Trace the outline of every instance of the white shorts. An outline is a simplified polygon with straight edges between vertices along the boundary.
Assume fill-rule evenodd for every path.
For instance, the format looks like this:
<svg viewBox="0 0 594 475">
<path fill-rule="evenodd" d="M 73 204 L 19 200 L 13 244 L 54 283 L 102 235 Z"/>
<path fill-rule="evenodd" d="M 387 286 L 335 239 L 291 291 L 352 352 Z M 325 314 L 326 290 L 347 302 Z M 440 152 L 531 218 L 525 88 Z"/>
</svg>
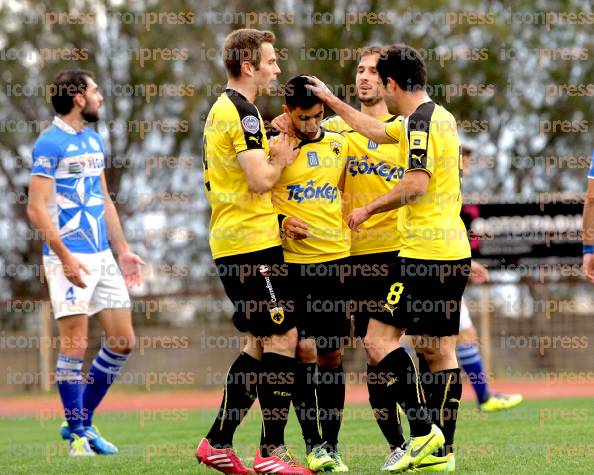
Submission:
<svg viewBox="0 0 594 475">
<path fill-rule="evenodd" d="M 54 314 L 54 318 L 58 319 L 65 316 L 76 315 L 84 315 L 91 316 L 105 309 L 120 308 L 131 308 L 131 303 L 128 291 L 122 275 L 110 249 L 100 253 L 94 254 L 74 254 L 74 256 L 87 266 L 91 274 L 82 273 L 82 279 L 88 285 L 84 289 L 74 285 L 65 277 L 61 260 L 56 256 L 43 256 L 43 264 L 49 288 L 50 298 Z"/>
<path fill-rule="evenodd" d="M 465 302 L 463 298 L 461 302 L 460 317 L 459 331 L 463 331 L 473 326 L 467 305 L 466 306 Z"/>
</svg>

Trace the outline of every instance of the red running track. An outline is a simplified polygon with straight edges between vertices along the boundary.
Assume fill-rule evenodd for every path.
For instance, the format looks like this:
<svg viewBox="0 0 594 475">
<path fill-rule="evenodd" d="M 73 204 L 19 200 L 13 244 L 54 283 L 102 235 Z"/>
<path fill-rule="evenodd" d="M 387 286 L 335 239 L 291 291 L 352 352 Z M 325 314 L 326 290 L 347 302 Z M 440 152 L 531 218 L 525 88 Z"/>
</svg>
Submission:
<svg viewBox="0 0 594 475">
<path fill-rule="evenodd" d="M 119 388 L 109 394 L 100 406 L 100 412 L 129 412 L 182 409 L 192 410 L 217 408 L 220 404 L 221 390 L 214 390 L 136 391 L 126 392 Z M 578 398 L 594 398 L 594 382 L 579 383 L 507 382 L 503 381 L 489 384 L 492 390 L 503 393 L 522 393 L 525 399 Z M 43 394 L 41 395 L 10 395 L 0 398 L 0 417 L 9 418 L 35 416 L 45 419 L 62 416 L 62 407 L 57 394 Z M 367 388 L 363 386 L 347 386 L 346 399 L 348 404 L 366 404 L 368 400 Z M 463 400 L 470 401 L 474 399 L 474 393 L 470 385 L 465 385 L 463 391 Z"/>
</svg>

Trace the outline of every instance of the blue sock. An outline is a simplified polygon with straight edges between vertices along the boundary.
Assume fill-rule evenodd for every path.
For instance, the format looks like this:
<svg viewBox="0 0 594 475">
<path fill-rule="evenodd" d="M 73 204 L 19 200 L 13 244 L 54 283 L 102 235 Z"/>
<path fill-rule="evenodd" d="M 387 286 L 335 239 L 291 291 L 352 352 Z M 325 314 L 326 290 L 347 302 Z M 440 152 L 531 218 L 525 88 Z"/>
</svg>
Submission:
<svg viewBox="0 0 594 475">
<path fill-rule="evenodd" d="M 69 356 L 59 353 L 56 368 L 56 381 L 64 409 L 65 417 L 71 432 L 79 436 L 84 436 L 83 419 L 83 405 L 82 401 L 83 387 L 81 372 L 83 363 L 82 359 Z"/>
<path fill-rule="evenodd" d="M 115 380 L 120 372 L 121 368 L 128 358 L 129 354 L 119 354 L 103 346 L 94 359 L 88 374 L 86 386 L 83 395 L 83 405 L 86 417 L 84 421 L 84 427 L 91 427 L 94 411 L 105 395 L 111 385 Z"/>
<path fill-rule="evenodd" d="M 460 344 L 456 346 L 456 351 L 459 362 L 462 367 L 467 374 L 479 401 L 479 404 L 484 402 L 489 399 L 490 395 L 488 389 L 487 376 L 484 374 L 481 357 L 478 345 L 474 344 Z"/>
</svg>

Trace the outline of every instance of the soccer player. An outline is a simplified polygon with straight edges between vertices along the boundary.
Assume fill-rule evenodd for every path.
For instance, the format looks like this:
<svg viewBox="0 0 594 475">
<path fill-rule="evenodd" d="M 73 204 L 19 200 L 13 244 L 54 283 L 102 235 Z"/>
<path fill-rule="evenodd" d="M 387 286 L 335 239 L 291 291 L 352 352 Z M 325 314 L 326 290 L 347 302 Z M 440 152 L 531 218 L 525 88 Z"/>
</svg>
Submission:
<svg viewBox="0 0 594 475">
<path fill-rule="evenodd" d="M 460 369 L 456 360 L 455 343 L 460 317 L 460 301 L 470 273 L 470 248 L 465 227 L 460 217 L 461 199 L 460 145 L 455 118 L 442 107 L 432 101 L 426 91 L 426 67 L 418 52 L 408 45 L 394 45 L 381 54 L 376 66 L 382 81 L 384 97 L 389 111 L 405 116 L 403 126 L 396 121 L 387 124 L 361 113 L 336 98 L 321 81 L 314 79 L 316 86 L 308 86 L 355 129 L 378 143 L 400 142 L 408 165 L 403 178 L 390 192 L 366 205 L 353 210 L 348 219 L 351 230 L 358 231 L 359 225 L 375 214 L 401 207 L 397 220 L 401 243 L 397 263 L 390 267 L 391 284 L 386 295 L 386 312 L 374 314 L 370 320 L 365 340 L 370 359 L 375 362 L 379 373 L 390 377 L 380 386 L 386 397 L 403 406 L 411 428 L 411 438 L 403 448 L 396 447 L 384 466 L 385 471 L 399 472 L 421 467 L 424 459 L 430 457 L 426 469 L 454 470 L 454 456 L 452 450 L 457 411 L 461 394 Z M 423 377 L 428 414 L 426 412 L 415 366 L 399 341 L 403 331 L 415 336 L 415 347 L 427 360 L 432 374 Z"/>
<path fill-rule="evenodd" d="M 342 366 L 342 343 L 349 334 L 350 326 L 346 317 L 342 277 L 350 249 L 350 232 L 343 217 L 341 196 L 348 153 L 347 140 L 343 135 L 325 130 L 320 126 L 324 115 L 323 102 L 304 87 L 310 80 L 304 76 L 296 76 L 287 82 L 284 112 L 291 120 L 298 143 L 299 154 L 293 163 L 287 166 L 272 191 L 273 203 L 279 215 L 279 223 L 285 236 L 283 247 L 289 282 L 295 293 L 297 326 L 299 333 L 298 354 L 299 360 L 293 401 L 305 440 L 308 468 L 315 471 L 346 472 L 347 468 L 337 450 L 339 432 L 344 404 L 345 375 Z M 316 384 L 316 362 L 318 369 L 318 384 Z"/>
<path fill-rule="evenodd" d="M 79 70 L 67 70 L 59 73 L 53 83 L 51 99 L 56 115 L 51 126 L 41 134 L 35 143 L 32 154 L 33 162 L 29 190 L 28 215 L 32 224 L 44 237 L 43 260 L 54 316 L 57 320 L 60 342 L 56 373 L 56 381 L 64 409 L 66 421 L 61 428 L 62 437 L 70 441 L 69 455 L 74 457 L 118 453 L 117 447 L 102 437 L 93 422 L 93 414 L 126 361 L 135 344 L 127 285 L 132 286 L 140 284 L 142 259 L 130 251 L 115 207 L 109 196 L 104 173 L 105 163 L 103 142 L 99 134 L 86 125 L 98 121 L 103 98 L 90 72 Z M 85 386 L 81 373 L 84 358 L 88 343 L 88 317 L 95 315 L 105 332 L 106 339 L 91 365 Z M 115 261 L 110 245 L 117 254 L 119 265 Z"/>
<path fill-rule="evenodd" d="M 277 216 L 272 204 L 270 191 L 281 175 L 283 167 L 297 156 L 284 133 L 269 143 L 264 130 L 264 124 L 254 101 L 258 95 L 269 94 L 274 87 L 279 73 L 274 46 L 275 38 L 272 32 L 241 28 L 229 34 L 224 42 L 223 53 L 228 82 L 227 88 L 211 108 L 205 124 L 203 148 L 204 182 L 207 196 L 212 208 L 210 224 L 210 248 L 227 296 L 235 306 L 233 321 L 238 330 L 247 334 L 247 345 L 229 370 L 219 413 L 206 437 L 202 439 L 196 451 L 197 460 L 224 473 L 255 473 L 243 464 L 232 448 L 234 432 L 255 399 L 259 398 L 263 416 L 262 439 L 254 460 L 254 470 L 259 473 L 272 472 L 286 474 L 302 473 L 306 469 L 299 466 L 284 444 L 284 433 L 291 401 L 296 365 L 297 332 L 282 274 L 284 262 Z"/>
<path fill-rule="evenodd" d="M 365 338 L 369 321 L 369 313 L 376 309 L 368 304 L 385 300 L 385 292 L 374 273 L 386 272 L 389 265 L 396 261 L 400 244 L 396 227 L 398 210 L 392 210 L 375 215 L 361 225 L 358 233 L 353 233 L 351 239 L 350 276 L 348 288 L 350 301 L 355 303 L 355 337 Z M 349 161 L 345 180 L 344 207 L 345 215 L 390 191 L 400 180 L 404 173 L 405 162 L 401 157 L 398 144 L 379 144 L 352 129 L 339 115 L 323 121 L 323 127 L 343 133 L 349 141 Z M 385 123 L 403 120 L 389 112 L 383 99 L 381 81 L 376 66 L 382 49 L 377 46 L 362 48 L 356 71 L 356 86 L 361 112 Z M 368 361 L 367 378 L 370 402 L 377 422 L 392 451 L 403 445 L 405 441 L 396 406 L 391 400 L 386 400 L 378 382 L 377 366 Z M 372 270 L 371 274 L 362 272 L 365 268 Z"/>
<path fill-rule="evenodd" d="M 591 282 L 594 282 L 594 151 L 593 149 L 592 158 L 592 163 L 588 175 L 588 180 L 587 191 L 585 197 L 583 216 L 583 269 L 586 276 Z"/>
</svg>

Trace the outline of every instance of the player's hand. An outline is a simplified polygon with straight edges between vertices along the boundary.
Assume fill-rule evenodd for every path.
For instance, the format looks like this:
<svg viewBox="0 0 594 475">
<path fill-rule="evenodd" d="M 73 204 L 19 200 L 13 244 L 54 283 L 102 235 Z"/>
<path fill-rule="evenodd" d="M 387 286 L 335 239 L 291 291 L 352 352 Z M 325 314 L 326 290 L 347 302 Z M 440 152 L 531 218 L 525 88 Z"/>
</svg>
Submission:
<svg viewBox="0 0 594 475">
<path fill-rule="evenodd" d="M 349 228 L 357 233 L 359 230 L 359 225 L 366 221 L 371 216 L 365 207 L 361 207 L 359 208 L 355 208 L 349 215 L 347 221 Z"/>
<path fill-rule="evenodd" d="M 62 261 L 64 274 L 69 281 L 76 286 L 85 289 L 87 286 L 82 277 L 82 274 L 90 275 L 91 273 L 87 266 L 71 254 Z"/>
<path fill-rule="evenodd" d="M 280 165 L 282 167 L 290 165 L 296 158 L 300 150 L 294 147 L 296 140 L 285 133 L 282 133 L 277 136 L 272 138 L 269 142 L 270 158 L 271 163 Z"/>
<path fill-rule="evenodd" d="M 481 284 L 485 283 L 489 281 L 489 273 L 486 267 L 479 263 L 471 259 L 471 264 L 470 279 L 473 284 Z"/>
<path fill-rule="evenodd" d="M 589 280 L 594 283 L 594 254 L 590 253 L 588 253 L 583 255 L 583 270 L 588 280 Z"/>
<path fill-rule="evenodd" d="M 129 251 L 119 255 L 118 259 L 120 268 L 125 282 L 128 287 L 133 287 L 141 285 L 143 280 L 141 270 L 141 266 L 145 265 L 145 262 L 137 255 Z"/>
<path fill-rule="evenodd" d="M 272 127 L 273 127 L 280 132 L 288 134 L 290 136 L 296 136 L 292 121 L 287 113 L 284 113 L 274 118 L 271 122 Z"/>
<path fill-rule="evenodd" d="M 283 229 L 286 235 L 290 239 L 297 240 L 301 240 L 310 237 L 310 235 L 308 232 L 309 227 L 306 223 L 299 219 L 295 217 L 287 217 L 283 223 Z"/>
<path fill-rule="evenodd" d="M 328 103 L 332 97 L 335 97 L 328 87 L 320 80 L 315 76 L 307 76 L 311 84 L 306 84 L 305 87 L 311 90 L 316 96 L 320 98 L 323 102 Z"/>
</svg>

